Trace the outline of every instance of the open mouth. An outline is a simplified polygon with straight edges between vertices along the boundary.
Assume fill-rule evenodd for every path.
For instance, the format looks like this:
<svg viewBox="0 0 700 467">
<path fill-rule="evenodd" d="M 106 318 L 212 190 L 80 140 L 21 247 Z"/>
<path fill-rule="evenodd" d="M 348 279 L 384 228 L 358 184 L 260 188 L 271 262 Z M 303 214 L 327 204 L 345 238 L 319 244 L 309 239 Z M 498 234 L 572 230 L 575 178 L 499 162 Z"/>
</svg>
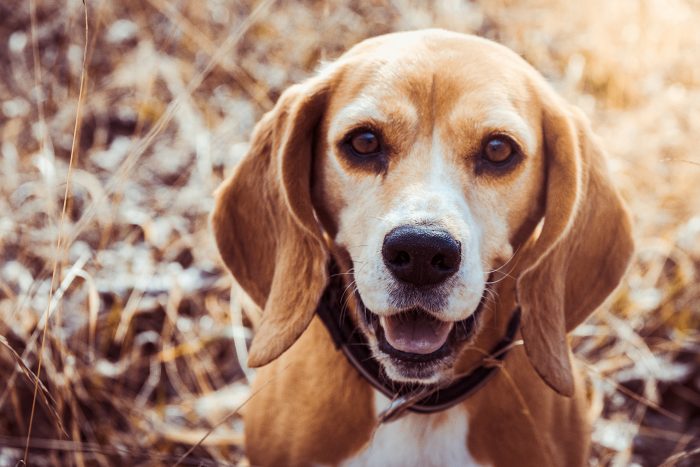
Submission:
<svg viewBox="0 0 700 467">
<path fill-rule="evenodd" d="M 365 307 L 365 320 L 376 336 L 379 350 L 399 361 L 405 362 L 424 363 L 440 360 L 453 354 L 459 345 L 469 339 L 473 335 L 482 310 L 484 299 L 474 312 L 464 320 L 454 322 L 440 320 L 421 308 L 414 308 L 389 316 L 380 317 Z"/>
<path fill-rule="evenodd" d="M 429 355 L 437 351 L 444 346 L 455 323 L 439 320 L 419 309 L 413 309 L 387 317 L 381 317 L 379 321 L 380 327 L 384 332 L 385 342 L 393 349 L 404 353 L 418 355 Z"/>
</svg>

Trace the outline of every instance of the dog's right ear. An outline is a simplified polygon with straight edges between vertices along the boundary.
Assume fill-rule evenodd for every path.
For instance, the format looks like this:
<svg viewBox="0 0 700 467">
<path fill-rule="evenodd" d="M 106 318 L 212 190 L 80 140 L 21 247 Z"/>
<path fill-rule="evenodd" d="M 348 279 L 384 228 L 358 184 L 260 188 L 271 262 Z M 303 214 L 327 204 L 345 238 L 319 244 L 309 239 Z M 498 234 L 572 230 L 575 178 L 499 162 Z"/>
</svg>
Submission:
<svg viewBox="0 0 700 467">
<path fill-rule="evenodd" d="M 263 117 L 254 130 L 249 151 L 230 178 L 217 190 L 215 208 L 212 215 L 212 224 L 218 248 L 225 263 L 239 284 L 264 311 L 249 352 L 249 366 L 254 367 L 265 365 L 279 356 L 293 344 L 310 323 L 327 280 L 326 266 L 328 253 L 311 203 L 310 184 L 314 131 L 324 111 L 328 97 L 328 79 L 314 78 L 302 84 L 293 86 L 283 93 L 274 108 Z"/>
</svg>

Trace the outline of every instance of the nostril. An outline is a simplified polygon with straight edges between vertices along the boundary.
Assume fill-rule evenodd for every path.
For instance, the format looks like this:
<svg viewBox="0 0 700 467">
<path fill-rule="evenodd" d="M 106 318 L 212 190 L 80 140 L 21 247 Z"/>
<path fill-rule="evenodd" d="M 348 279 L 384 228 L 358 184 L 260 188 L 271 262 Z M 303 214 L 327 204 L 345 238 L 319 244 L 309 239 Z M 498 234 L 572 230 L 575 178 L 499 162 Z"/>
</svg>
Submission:
<svg viewBox="0 0 700 467">
<path fill-rule="evenodd" d="M 443 272 L 452 272 L 456 269 L 455 264 L 460 260 L 454 255 L 446 255 L 441 253 L 434 256 L 431 261 L 431 266 L 437 270 Z"/>
<path fill-rule="evenodd" d="M 442 254 L 438 254 L 433 257 L 431 261 L 431 265 L 436 268 L 440 270 L 448 270 L 452 267 L 446 264 L 445 263 L 445 258 Z"/>
<path fill-rule="evenodd" d="M 399 266 L 403 266 L 409 263 L 411 259 L 409 254 L 405 251 L 398 251 L 394 257 L 389 261 L 392 265 Z"/>
</svg>

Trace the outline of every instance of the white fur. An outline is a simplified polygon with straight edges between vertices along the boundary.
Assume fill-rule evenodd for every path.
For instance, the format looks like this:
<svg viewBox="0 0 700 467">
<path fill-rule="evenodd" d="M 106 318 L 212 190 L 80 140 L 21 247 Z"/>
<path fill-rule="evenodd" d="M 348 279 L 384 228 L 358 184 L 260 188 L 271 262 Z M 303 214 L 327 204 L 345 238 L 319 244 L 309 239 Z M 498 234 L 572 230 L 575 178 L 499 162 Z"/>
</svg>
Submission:
<svg viewBox="0 0 700 467">
<path fill-rule="evenodd" d="M 378 466 L 387 467 L 433 466 L 437 467 L 448 466 L 480 466 L 467 450 L 468 423 L 468 415 L 465 409 L 458 405 L 446 411 L 435 414 L 422 414 L 410 413 L 397 420 L 380 426 L 366 447 L 356 455 L 341 464 L 344 467 Z M 389 400 L 375 390 L 375 406 L 378 412 L 388 406 Z"/>
</svg>

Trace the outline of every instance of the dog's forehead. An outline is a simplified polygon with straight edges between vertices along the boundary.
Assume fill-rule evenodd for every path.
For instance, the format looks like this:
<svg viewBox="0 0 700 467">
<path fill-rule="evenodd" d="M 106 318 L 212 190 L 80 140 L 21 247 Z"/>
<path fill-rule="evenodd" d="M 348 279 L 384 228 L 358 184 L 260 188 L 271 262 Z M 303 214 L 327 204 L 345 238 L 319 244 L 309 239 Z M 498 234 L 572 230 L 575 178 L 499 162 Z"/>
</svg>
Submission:
<svg viewBox="0 0 700 467">
<path fill-rule="evenodd" d="M 519 116 L 525 116 L 532 111 L 530 81 L 533 75 L 531 67 L 515 53 L 500 45 L 484 39 L 436 30 L 391 34 L 362 42 L 340 58 L 339 63 L 343 70 L 334 87 L 329 104 L 329 117 L 339 126 L 358 120 L 400 121 L 420 132 L 439 126 L 454 127 L 465 121 L 491 122 L 501 125 L 526 126 Z"/>
</svg>

